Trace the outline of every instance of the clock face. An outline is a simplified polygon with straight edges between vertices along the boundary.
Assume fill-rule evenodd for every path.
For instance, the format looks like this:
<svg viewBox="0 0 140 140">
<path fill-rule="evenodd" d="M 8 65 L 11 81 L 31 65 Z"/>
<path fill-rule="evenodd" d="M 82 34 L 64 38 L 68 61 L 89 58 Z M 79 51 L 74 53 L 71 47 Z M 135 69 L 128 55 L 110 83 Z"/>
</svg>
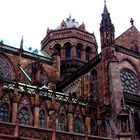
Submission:
<svg viewBox="0 0 140 140">
<path fill-rule="evenodd" d="M 139 90 L 139 85 L 137 77 L 131 72 L 127 70 L 123 69 L 125 70 L 122 70 L 120 74 L 121 78 L 121 83 L 123 87 L 123 92 L 133 94 L 138 94 Z"/>
</svg>

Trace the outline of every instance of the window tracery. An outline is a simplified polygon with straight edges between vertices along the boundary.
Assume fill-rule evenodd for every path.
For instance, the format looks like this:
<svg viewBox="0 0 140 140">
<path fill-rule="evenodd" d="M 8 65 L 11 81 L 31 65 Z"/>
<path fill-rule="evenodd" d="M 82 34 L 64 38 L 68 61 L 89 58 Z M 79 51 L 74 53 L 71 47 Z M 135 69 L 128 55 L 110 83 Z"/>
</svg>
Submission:
<svg viewBox="0 0 140 140">
<path fill-rule="evenodd" d="M 83 132 L 82 127 L 82 121 L 79 117 L 75 117 L 74 120 L 74 131 L 78 133 L 82 133 Z"/>
<path fill-rule="evenodd" d="M 5 58 L 0 56 L 0 78 L 8 79 L 12 79 L 12 75 L 11 68 L 8 62 Z"/>
<path fill-rule="evenodd" d="M 9 121 L 9 105 L 6 103 L 4 103 L 0 108 L 0 121 L 7 122 Z"/>
<path fill-rule="evenodd" d="M 123 87 L 123 92 L 129 93 L 132 94 L 138 94 L 139 90 L 138 85 L 139 85 L 138 80 L 134 74 L 134 73 L 126 69 L 122 69 L 124 70 L 121 70 L 120 75 L 121 79 L 121 83 Z"/>
<path fill-rule="evenodd" d="M 63 131 L 65 131 L 65 114 L 63 113 L 61 113 L 58 118 L 58 130 Z"/>
<path fill-rule="evenodd" d="M 46 121 L 45 116 L 45 111 L 43 110 L 42 109 L 39 113 L 39 127 L 41 128 L 45 128 L 45 121 L 46 123 L 45 119 Z"/>
<path fill-rule="evenodd" d="M 28 109 L 24 107 L 24 108 L 21 109 L 18 115 L 18 118 L 19 124 L 25 125 L 29 126 L 30 124 L 30 117 Z"/>
</svg>

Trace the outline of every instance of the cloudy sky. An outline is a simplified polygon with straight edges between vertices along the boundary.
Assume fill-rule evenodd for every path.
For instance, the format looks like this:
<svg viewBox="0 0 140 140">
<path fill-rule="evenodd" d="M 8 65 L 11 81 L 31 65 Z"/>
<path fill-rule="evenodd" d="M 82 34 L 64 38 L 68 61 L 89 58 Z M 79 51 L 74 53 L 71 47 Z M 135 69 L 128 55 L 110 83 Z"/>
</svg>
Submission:
<svg viewBox="0 0 140 140">
<path fill-rule="evenodd" d="M 17 47 L 19 46 L 22 35 L 24 36 L 24 45 L 26 48 L 30 47 L 36 48 L 40 48 L 40 41 L 45 37 L 47 28 L 54 29 L 59 26 L 59 25 L 63 19 L 65 20 L 69 15 L 73 18 L 80 23 L 84 22 L 88 31 L 95 34 L 96 38 L 99 44 L 100 37 L 99 39 L 99 26 L 101 19 L 101 14 L 103 10 L 104 4 L 104 0 L 0 0 L 0 35 L 0 39 L 3 39 L 4 43 L 10 45 Z M 115 33 L 116 37 L 122 33 L 130 27 L 131 27 L 130 20 L 131 16 L 135 20 L 134 24 L 140 31 L 140 15 L 139 17 L 140 9 L 140 0 L 107 0 L 107 6 L 110 13 L 112 21 L 115 27 Z"/>
</svg>

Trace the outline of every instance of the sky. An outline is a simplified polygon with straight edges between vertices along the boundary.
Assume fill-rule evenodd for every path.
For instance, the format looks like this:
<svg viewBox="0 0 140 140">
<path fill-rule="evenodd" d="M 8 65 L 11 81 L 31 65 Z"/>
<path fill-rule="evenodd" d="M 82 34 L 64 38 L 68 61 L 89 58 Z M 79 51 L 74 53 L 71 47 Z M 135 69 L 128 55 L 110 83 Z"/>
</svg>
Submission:
<svg viewBox="0 0 140 140">
<path fill-rule="evenodd" d="M 104 0 L 47 0 L 0 0 L 0 36 L 0 40 L 3 40 L 5 44 L 10 45 L 14 47 L 20 47 L 20 41 L 23 35 L 24 47 L 27 48 L 31 47 L 40 49 L 40 42 L 46 35 L 47 28 L 54 29 L 58 27 L 62 21 L 67 19 L 66 18 L 70 16 L 80 23 L 84 22 L 86 26 L 86 30 L 92 33 L 94 32 L 99 47 L 100 49 L 100 38 L 99 27 L 101 20 L 101 14 L 103 11 L 104 4 Z M 140 0 L 106 0 L 107 7 L 111 17 L 113 23 L 115 27 L 115 36 L 118 36 L 131 27 L 130 18 L 134 18 L 134 24 L 140 31 L 140 15 L 139 17 L 140 9 Z"/>
</svg>

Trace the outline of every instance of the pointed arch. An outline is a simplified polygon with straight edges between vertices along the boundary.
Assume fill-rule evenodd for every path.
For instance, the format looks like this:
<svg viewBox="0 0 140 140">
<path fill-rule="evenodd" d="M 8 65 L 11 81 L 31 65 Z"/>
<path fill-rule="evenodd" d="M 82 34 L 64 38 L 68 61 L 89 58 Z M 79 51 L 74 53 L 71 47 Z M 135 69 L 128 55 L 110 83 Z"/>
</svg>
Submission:
<svg viewBox="0 0 140 140">
<path fill-rule="evenodd" d="M 66 131 L 66 120 L 67 122 L 66 117 L 66 110 L 63 104 L 61 104 L 59 109 L 58 120 L 58 130 L 61 131 Z"/>
<path fill-rule="evenodd" d="M 0 78 L 8 80 L 11 80 L 16 79 L 16 75 L 14 66 L 10 59 L 4 54 L 1 52 L 0 53 L 0 67 L 1 65 L 0 70 Z"/>
<path fill-rule="evenodd" d="M 46 124 L 45 126 L 46 122 L 46 118 L 45 115 L 46 117 L 45 112 L 44 110 L 40 110 L 39 113 L 39 127 L 41 128 L 45 128 Z"/>
<path fill-rule="evenodd" d="M 133 67 L 135 71 L 138 76 L 138 79 L 140 79 L 140 75 L 139 71 L 137 67 L 133 62 L 131 59 L 125 58 L 121 60 L 121 63 L 126 61 L 127 62 Z"/>
<path fill-rule="evenodd" d="M 74 132 L 79 133 L 83 133 L 83 129 L 84 125 L 83 120 L 81 107 L 80 109 L 79 105 L 75 108 L 74 121 L 73 123 L 74 127 L 73 125 Z"/>
<path fill-rule="evenodd" d="M 10 108 L 8 103 L 3 103 L 0 107 L 0 121 L 5 122 L 9 122 L 10 114 Z"/>
<path fill-rule="evenodd" d="M 19 124 L 26 125 L 31 125 L 32 123 L 33 117 L 31 109 L 31 101 L 28 96 L 29 95 L 25 95 L 21 96 L 21 97 L 18 109 L 18 120 Z"/>
<path fill-rule="evenodd" d="M 41 103 L 39 113 L 39 127 L 41 128 L 45 128 L 46 127 L 47 117 L 47 110 L 45 102 L 43 103 Z"/>
<path fill-rule="evenodd" d="M 18 113 L 18 123 L 22 125 L 26 125 L 29 126 L 30 124 L 30 115 L 29 111 L 27 107 L 23 107 L 23 109 L 22 107 Z"/>
</svg>

